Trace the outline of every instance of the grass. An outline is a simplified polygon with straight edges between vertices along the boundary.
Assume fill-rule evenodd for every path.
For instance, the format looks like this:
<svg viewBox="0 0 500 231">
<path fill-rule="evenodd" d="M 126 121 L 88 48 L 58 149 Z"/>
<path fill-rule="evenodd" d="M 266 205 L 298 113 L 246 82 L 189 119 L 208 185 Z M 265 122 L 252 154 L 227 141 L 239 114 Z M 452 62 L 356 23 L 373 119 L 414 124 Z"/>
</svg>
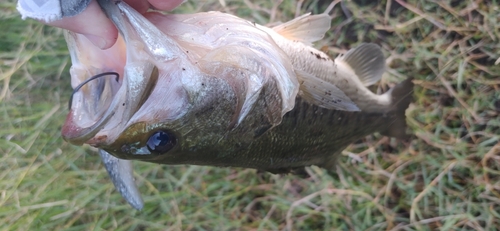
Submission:
<svg viewBox="0 0 500 231">
<path fill-rule="evenodd" d="M 263 174 L 249 169 L 190 166 L 165 166 L 135 162 L 136 177 L 146 205 L 144 211 L 134 211 L 114 189 L 95 151 L 87 147 L 75 147 L 64 142 L 60 136 L 60 129 L 65 118 L 67 101 L 71 91 L 68 70 L 70 63 L 61 30 L 44 26 L 32 20 L 21 21 L 13 0 L 0 2 L 0 141 L 0 230 L 320 230 L 494 230 L 500 226 L 500 68 L 500 2 L 493 0 L 447 1 L 401 0 L 373 1 L 348 1 L 343 5 L 352 17 L 347 17 L 338 4 L 333 12 L 332 30 L 316 46 L 333 55 L 362 42 L 373 42 L 382 46 L 387 58 L 388 71 L 376 90 L 385 89 L 409 75 L 415 78 L 415 101 L 407 111 L 408 122 L 415 136 L 408 142 L 393 140 L 376 134 L 352 145 L 344 152 L 339 165 L 332 174 L 315 167 L 307 168 L 310 177 L 303 179 L 295 176 Z M 264 24 L 273 21 L 285 21 L 294 18 L 299 1 L 284 1 L 279 5 L 271 1 L 236 1 L 223 0 L 185 3 L 177 12 L 221 10 Z M 320 14 L 329 1 L 304 1 L 299 8 L 301 13 L 310 11 Z"/>
</svg>

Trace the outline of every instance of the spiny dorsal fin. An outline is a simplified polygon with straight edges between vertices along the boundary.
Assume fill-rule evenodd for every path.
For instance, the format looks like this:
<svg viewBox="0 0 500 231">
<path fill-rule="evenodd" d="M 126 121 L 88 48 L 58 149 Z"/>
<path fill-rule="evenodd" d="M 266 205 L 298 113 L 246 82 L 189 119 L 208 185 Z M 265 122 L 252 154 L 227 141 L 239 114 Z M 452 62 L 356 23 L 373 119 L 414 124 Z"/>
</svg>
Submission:
<svg viewBox="0 0 500 231">
<path fill-rule="evenodd" d="M 349 111 L 360 111 L 356 104 L 341 90 L 334 85 L 330 83 L 305 72 L 300 70 L 295 70 L 300 85 L 298 94 L 306 101 L 310 103 L 324 108 L 331 109 Z"/>
<path fill-rule="evenodd" d="M 331 17 L 326 14 L 312 15 L 309 13 L 284 23 L 277 26 L 273 27 L 273 30 L 289 40 L 299 41 L 307 45 L 310 45 L 314 42 L 319 40 L 323 38 L 326 32 L 330 29 L 331 21 Z"/>
<path fill-rule="evenodd" d="M 365 86 L 369 86 L 375 83 L 381 79 L 382 75 L 385 71 L 385 59 L 383 54 L 379 46 L 375 44 L 369 43 L 364 43 L 359 46 L 348 51 L 347 53 L 340 57 L 338 59 L 343 61 L 349 65 Z"/>
</svg>

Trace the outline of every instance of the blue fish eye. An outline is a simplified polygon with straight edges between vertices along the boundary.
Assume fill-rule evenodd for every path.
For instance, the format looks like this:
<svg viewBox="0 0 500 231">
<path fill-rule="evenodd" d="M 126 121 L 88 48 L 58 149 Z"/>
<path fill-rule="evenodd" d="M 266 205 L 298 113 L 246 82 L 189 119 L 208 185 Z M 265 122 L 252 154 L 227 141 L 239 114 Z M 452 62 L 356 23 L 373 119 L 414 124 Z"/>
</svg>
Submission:
<svg viewBox="0 0 500 231">
<path fill-rule="evenodd" d="M 169 132 L 160 130 L 161 131 L 157 131 L 152 135 L 150 136 L 147 142 L 147 146 L 150 152 L 156 154 L 163 154 L 167 152 L 173 148 L 176 145 L 177 141 L 175 135 Z"/>
</svg>

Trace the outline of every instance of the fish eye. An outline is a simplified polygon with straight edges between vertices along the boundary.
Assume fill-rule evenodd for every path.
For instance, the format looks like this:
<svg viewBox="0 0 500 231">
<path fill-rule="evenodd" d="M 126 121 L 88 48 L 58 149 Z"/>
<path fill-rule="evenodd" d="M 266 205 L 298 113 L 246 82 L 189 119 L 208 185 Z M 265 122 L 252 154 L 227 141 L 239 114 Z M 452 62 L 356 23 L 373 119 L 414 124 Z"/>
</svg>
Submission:
<svg viewBox="0 0 500 231">
<path fill-rule="evenodd" d="M 147 142 L 147 146 L 150 152 L 156 154 L 163 154 L 167 152 L 173 148 L 176 144 L 177 140 L 174 134 L 170 132 L 162 130 L 158 131 L 157 131 L 150 136 Z"/>
</svg>

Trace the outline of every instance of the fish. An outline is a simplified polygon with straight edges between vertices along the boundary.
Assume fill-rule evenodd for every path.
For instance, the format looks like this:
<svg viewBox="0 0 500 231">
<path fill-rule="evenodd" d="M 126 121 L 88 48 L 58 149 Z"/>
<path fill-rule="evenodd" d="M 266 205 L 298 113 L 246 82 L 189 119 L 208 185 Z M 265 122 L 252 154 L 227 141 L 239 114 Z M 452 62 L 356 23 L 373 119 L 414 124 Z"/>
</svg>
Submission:
<svg viewBox="0 0 500 231">
<path fill-rule="evenodd" d="M 158 12 L 138 13 L 124 2 L 99 0 L 99 4 L 120 32 L 116 45 L 106 50 L 97 49 L 82 35 L 66 31 L 65 36 L 72 63 L 70 70 L 71 82 L 74 91 L 70 101 L 69 112 L 62 128 L 62 137 L 68 142 L 75 145 L 87 144 L 97 148 L 112 181 L 116 188 L 131 206 L 140 210 L 145 205 L 134 182 L 132 161 L 141 161 L 169 165 L 203 165 L 207 166 L 252 168 L 278 174 L 299 172 L 305 167 L 314 165 L 327 169 L 334 167 L 342 151 L 351 143 L 375 132 L 391 137 L 408 138 L 405 112 L 412 100 L 413 85 L 411 76 L 385 93 L 375 94 L 367 88 L 380 80 L 385 70 L 385 57 L 377 44 L 364 43 L 333 59 L 313 47 L 313 43 L 321 39 L 330 28 L 331 18 L 326 12 L 318 15 L 306 14 L 271 28 L 229 14 L 218 12 L 203 12 L 192 14 L 165 14 Z"/>
</svg>

